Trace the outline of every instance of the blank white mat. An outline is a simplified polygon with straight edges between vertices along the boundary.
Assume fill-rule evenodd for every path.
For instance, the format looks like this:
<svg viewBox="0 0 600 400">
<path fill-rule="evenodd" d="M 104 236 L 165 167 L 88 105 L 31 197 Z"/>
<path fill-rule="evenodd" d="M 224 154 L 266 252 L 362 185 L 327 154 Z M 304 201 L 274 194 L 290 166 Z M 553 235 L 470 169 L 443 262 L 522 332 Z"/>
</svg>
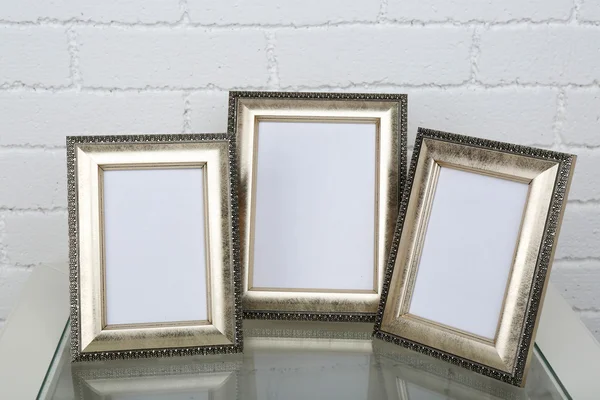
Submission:
<svg viewBox="0 0 600 400">
<path fill-rule="evenodd" d="M 107 324 L 153 323 L 198 320 L 207 320 L 208 311 L 207 301 L 206 260 L 203 169 L 199 168 L 184 169 L 110 170 L 104 172 L 103 192 L 106 266 L 105 271 Z"/>
<path fill-rule="evenodd" d="M 372 290 L 374 286 L 375 228 L 376 124 L 354 123 L 268 122 L 259 122 L 256 180 L 256 197 L 254 242 L 253 287 L 266 288 L 340 289 Z"/>
<path fill-rule="evenodd" d="M 442 167 L 440 172 L 424 243 L 409 313 L 490 339 L 494 339 L 513 258 L 528 191 L 528 184 Z"/>
</svg>

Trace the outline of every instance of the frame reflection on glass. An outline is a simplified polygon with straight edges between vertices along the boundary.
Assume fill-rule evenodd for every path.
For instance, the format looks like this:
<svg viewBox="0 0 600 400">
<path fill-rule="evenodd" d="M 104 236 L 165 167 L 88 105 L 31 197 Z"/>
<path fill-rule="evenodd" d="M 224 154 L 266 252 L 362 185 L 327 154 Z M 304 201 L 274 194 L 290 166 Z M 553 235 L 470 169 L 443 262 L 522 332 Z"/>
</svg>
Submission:
<svg viewBox="0 0 600 400">
<path fill-rule="evenodd" d="M 383 398 L 372 353 L 372 324 L 344 322 L 334 324 L 318 321 L 244 320 L 244 329 L 246 369 L 253 373 L 244 375 L 242 380 L 243 394 L 250 399 L 278 398 L 295 399 L 324 398 L 357 399 L 376 399 Z"/>
<path fill-rule="evenodd" d="M 575 162 L 575 156 L 566 154 L 423 129 L 419 129 L 408 177 L 409 181 L 401 204 L 399 220 L 388 266 L 386 282 L 375 327 L 375 336 L 456 364 L 517 386 L 524 385 L 540 312 Z"/>
<path fill-rule="evenodd" d="M 224 400 L 237 399 L 241 396 L 238 392 L 239 380 L 238 374 L 242 365 L 241 361 L 217 359 L 219 360 L 179 359 L 175 358 L 168 362 L 148 361 L 135 361 L 135 365 L 128 361 L 113 361 L 108 363 L 100 368 L 80 364 L 72 368 L 71 372 L 75 394 L 78 400 L 98 400 L 102 399 L 121 400 L 136 400 L 140 399 L 167 400 Z"/>
</svg>

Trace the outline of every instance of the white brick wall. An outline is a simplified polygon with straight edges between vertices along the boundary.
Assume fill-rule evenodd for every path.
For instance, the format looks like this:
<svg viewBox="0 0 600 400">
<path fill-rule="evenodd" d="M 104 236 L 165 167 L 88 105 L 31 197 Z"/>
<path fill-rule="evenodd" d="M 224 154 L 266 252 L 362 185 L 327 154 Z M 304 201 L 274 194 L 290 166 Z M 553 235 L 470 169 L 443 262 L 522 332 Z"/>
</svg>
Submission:
<svg viewBox="0 0 600 400">
<path fill-rule="evenodd" d="M 470 79 L 470 55 L 472 28 L 464 27 L 410 27 L 382 26 L 374 24 L 362 26 L 316 27 L 309 29 L 281 29 L 274 33 L 274 53 L 277 64 L 280 85 L 285 88 L 293 89 L 298 87 L 317 88 L 323 85 L 335 87 L 357 87 L 375 85 L 422 85 L 434 82 L 441 85 L 460 84 Z"/>
<path fill-rule="evenodd" d="M 576 153 L 579 158 L 552 279 L 595 334 L 600 338 L 600 169 L 600 2 L 589 0 L 447 0 L 276 1 L 136 0 L 118 1 L 64 0 L 58 1 L 25 0 L 0 2 L 0 326 L 6 317 L 30 271 L 41 263 L 67 262 L 64 136 L 75 134 L 159 133 L 224 131 L 226 127 L 227 89 L 409 92 L 409 141 L 413 140 L 418 125 Z"/>
</svg>

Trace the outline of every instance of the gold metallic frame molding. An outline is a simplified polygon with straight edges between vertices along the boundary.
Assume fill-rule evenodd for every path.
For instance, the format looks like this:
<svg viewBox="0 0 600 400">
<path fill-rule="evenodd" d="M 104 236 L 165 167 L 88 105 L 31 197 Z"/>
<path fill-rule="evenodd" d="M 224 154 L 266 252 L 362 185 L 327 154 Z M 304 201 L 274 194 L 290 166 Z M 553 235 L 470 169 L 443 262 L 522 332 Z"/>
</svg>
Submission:
<svg viewBox="0 0 600 400">
<path fill-rule="evenodd" d="M 99 360 L 240 352 L 242 348 L 241 273 L 238 259 L 237 184 L 234 142 L 227 134 L 184 134 L 178 135 L 103 136 L 67 137 L 68 191 L 70 258 L 71 352 L 73 361 Z"/>
<path fill-rule="evenodd" d="M 375 337 L 431 356 L 517 386 L 523 386 L 533 350 L 534 337 L 557 240 L 576 157 L 572 155 L 419 128 L 392 247 L 374 332 Z"/>
<path fill-rule="evenodd" d="M 406 133 L 407 95 L 397 94 L 303 93 L 265 92 L 230 92 L 228 133 L 235 137 L 240 181 L 239 201 L 242 278 L 242 305 L 245 318 L 303 320 L 373 322 L 378 307 L 386 261 L 391 244 L 406 167 Z"/>
</svg>

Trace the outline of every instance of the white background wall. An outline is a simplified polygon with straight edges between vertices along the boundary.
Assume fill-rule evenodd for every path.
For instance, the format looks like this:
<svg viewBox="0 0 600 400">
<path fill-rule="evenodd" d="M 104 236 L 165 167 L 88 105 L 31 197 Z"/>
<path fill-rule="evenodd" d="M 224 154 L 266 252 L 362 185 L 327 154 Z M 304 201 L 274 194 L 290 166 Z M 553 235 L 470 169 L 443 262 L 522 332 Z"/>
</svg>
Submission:
<svg viewBox="0 0 600 400">
<path fill-rule="evenodd" d="M 579 159 L 552 278 L 592 331 L 600 338 L 600 181 L 596 173 L 600 165 L 600 2 L 596 0 L 370 0 L 214 0 L 103 0 L 3 0 L 0 4 L 0 324 L 6 319 L 26 278 L 38 264 L 67 262 L 66 178 L 64 136 L 78 134 L 221 132 L 226 130 L 227 89 L 409 92 L 409 144 L 420 126 L 576 153 Z"/>
</svg>

